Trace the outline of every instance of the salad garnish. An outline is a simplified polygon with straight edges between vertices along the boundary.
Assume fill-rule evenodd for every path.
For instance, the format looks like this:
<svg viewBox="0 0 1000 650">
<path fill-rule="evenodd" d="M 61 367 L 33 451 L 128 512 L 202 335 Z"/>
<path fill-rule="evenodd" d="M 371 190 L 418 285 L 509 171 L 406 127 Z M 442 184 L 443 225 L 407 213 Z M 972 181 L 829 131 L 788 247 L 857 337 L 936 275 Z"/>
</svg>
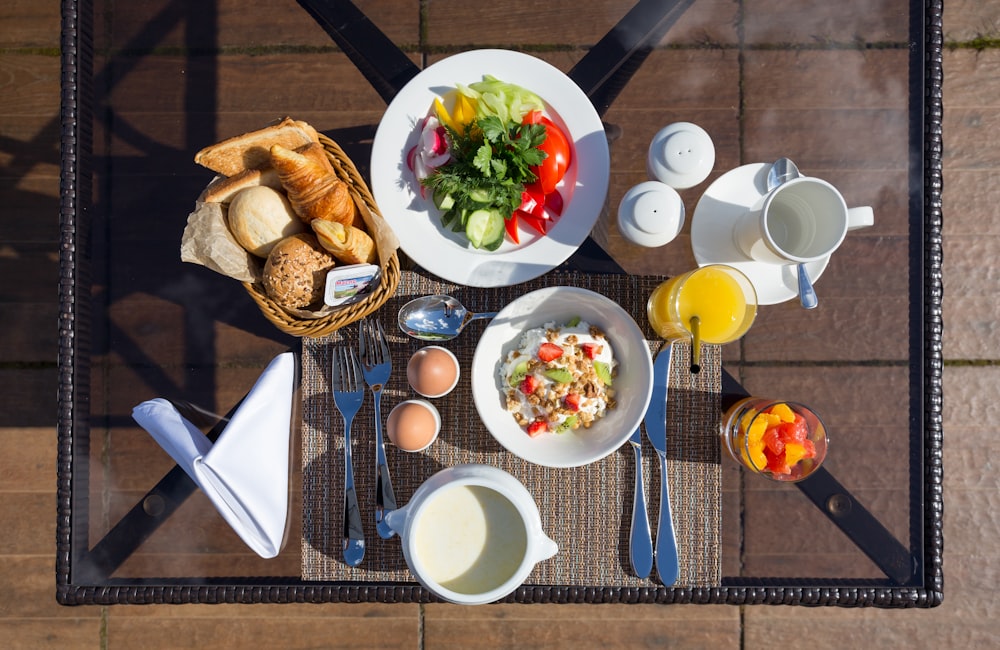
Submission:
<svg viewBox="0 0 1000 650">
<path fill-rule="evenodd" d="M 421 184 L 421 194 L 431 193 L 436 207 L 440 208 L 442 226 L 465 234 L 475 249 L 496 250 L 502 244 L 505 234 L 519 244 L 518 221 L 526 222 L 544 236 L 551 222 L 561 214 L 563 199 L 555 187 L 565 174 L 570 162 L 569 140 L 557 126 L 542 114 L 544 104 L 537 94 L 486 74 L 483 80 L 469 85 L 456 84 L 451 113 L 439 97 L 434 100 L 434 113 L 423 120 L 418 144 L 408 153 L 407 162 Z"/>
</svg>

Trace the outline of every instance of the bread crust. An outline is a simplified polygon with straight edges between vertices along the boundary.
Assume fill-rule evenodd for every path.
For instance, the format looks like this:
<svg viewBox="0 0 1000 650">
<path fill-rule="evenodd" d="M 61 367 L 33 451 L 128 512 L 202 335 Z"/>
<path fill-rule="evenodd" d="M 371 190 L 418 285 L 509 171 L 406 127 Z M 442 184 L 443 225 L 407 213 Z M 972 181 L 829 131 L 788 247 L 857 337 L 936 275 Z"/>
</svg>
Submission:
<svg viewBox="0 0 1000 650">
<path fill-rule="evenodd" d="M 204 148 L 195 155 L 194 162 L 227 177 L 234 176 L 248 169 L 262 169 L 270 166 L 270 147 L 277 144 L 293 150 L 319 140 L 318 132 L 309 124 L 286 117 L 277 124 L 230 138 Z"/>
<path fill-rule="evenodd" d="M 282 307 L 290 309 L 303 309 L 318 305 L 323 300 L 327 272 L 337 265 L 335 259 L 321 247 L 314 233 L 300 233 L 282 240 L 272 249 L 264 268 L 263 285 L 268 296 Z"/>
<path fill-rule="evenodd" d="M 230 203 L 237 193 L 250 187 L 265 186 L 277 190 L 283 190 L 277 171 L 269 167 L 265 169 L 253 169 L 245 170 L 232 177 L 220 177 L 212 181 L 203 192 L 199 200 L 205 202 L 212 202 L 225 204 Z"/>
</svg>

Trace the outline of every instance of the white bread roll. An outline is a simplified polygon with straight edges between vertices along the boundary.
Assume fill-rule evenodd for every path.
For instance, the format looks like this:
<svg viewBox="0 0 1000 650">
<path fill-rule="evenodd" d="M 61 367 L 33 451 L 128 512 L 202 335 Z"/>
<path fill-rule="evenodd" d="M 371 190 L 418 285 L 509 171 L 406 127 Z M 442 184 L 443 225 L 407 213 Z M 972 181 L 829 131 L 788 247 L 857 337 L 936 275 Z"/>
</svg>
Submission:
<svg viewBox="0 0 1000 650">
<path fill-rule="evenodd" d="M 298 218 L 286 197 L 276 190 L 266 186 L 255 186 L 241 190 L 233 197 L 228 210 L 228 221 L 231 232 L 238 242 L 249 252 L 265 259 L 278 242 L 292 235 L 306 231 L 306 225 Z"/>
</svg>

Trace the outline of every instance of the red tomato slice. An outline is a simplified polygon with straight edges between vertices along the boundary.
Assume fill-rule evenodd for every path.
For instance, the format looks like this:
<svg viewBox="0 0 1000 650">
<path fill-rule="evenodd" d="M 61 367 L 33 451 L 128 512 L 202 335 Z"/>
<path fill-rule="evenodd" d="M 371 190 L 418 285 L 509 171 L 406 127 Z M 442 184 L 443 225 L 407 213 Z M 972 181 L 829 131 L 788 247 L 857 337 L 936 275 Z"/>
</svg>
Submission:
<svg viewBox="0 0 1000 650">
<path fill-rule="evenodd" d="M 539 148 L 547 154 L 546 159 L 534 170 L 539 179 L 544 194 L 547 195 L 554 191 L 555 187 L 565 174 L 571 161 L 571 150 L 568 137 L 550 120 L 537 111 L 532 111 L 525 116 L 523 122 L 533 124 L 544 124 L 546 132 L 546 138 Z"/>
</svg>

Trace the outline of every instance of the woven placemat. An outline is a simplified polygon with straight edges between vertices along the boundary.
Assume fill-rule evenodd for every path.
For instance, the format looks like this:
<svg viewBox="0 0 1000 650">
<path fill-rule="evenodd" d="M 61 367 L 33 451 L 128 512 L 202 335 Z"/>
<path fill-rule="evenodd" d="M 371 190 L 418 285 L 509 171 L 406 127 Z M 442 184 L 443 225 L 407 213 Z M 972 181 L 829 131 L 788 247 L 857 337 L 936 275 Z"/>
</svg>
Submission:
<svg viewBox="0 0 1000 650">
<path fill-rule="evenodd" d="M 469 378 L 464 374 L 454 392 L 434 401 L 444 419 L 439 440 L 423 453 L 405 453 L 387 443 L 388 462 L 398 504 L 403 506 L 421 483 L 440 469 L 462 463 L 484 463 L 504 469 L 522 481 L 537 501 L 544 529 L 560 546 L 558 555 L 537 565 L 525 584 L 615 587 L 657 587 L 655 575 L 641 580 L 630 573 L 628 543 L 635 475 L 634 452 L 629 444 L 602 460 L 581 468 L 555 469 L 532 465 L 505 451 L 481 424 L 473 402 Z M 331 347 L 342 340 L 356 341 L 357 330 L 353 325 L 324 338 L 304 339 L 302 364 L 303 418 L 303 504 L 302 579 L 370 584 L 414 582 L 404 563 L 399 539 L 382 540 L 374 530 L 374 410 L 370 390 L 352 429 L 352 451 L 355 480 L 364 520 L 367 547 L 363 564 L 352 568 L 343 563 L 341 553 L 344 472 L 343 423 L 330 394 L 329 376 Z M 676 342 L 668 398 L 668 467 L 672 510 L 680 560 L 680 576 L 675 586 L 718 586 L 721 582 L 720 545 L 721 492 L 720 449 L 717 436 L 721 382 L 721 355 L 718 346 L 704 346 L 701 373 L 689 373 L 690 346 Z M 497 311 L 517 297 L 544 286 L 576 286 L 599 292 L 621 304 L 644 330 L 654 355 L 659 347 L 644 317 L 646 298 L 663 278 L 554 272 L 536 280 L 511 287 L 480 289 L 459 286 L 416 272 L 404 270 L 396 295 L 371 317 L 382 319 L 392 350 L 394 372 L 382 397 L 382 418 L 401 400 L 418 397 L 406 383 L 405 365 L 410 355 L 426 343 L 404 336 L 394 322 L 400 306 L 414 297 L 436 293 L 452 294 L 473 311 Z M 644 439 L 644 470 L 651 529 L 656 530 L 659 502 L 659 462 L 650 444 Z M 473 321 L 459 337 L 443 344 L 456 354 L 464 371 L 469 368 L 484 321 Z"/>
</svg>

